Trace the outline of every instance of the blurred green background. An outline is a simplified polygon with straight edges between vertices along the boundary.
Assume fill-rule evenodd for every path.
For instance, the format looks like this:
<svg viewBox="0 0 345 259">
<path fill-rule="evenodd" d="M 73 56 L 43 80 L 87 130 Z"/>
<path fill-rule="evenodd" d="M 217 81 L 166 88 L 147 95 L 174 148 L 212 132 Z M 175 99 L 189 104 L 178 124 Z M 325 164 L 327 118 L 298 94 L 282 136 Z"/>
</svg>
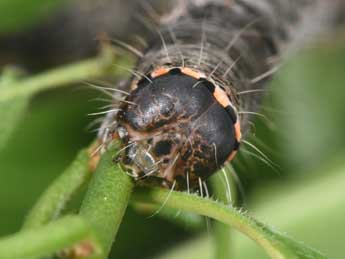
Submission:
<svg viewBox="0 0 345 259">
<path fill-rule="evenodd" d="M 316 42 L 290 58 L 270 85 L 264 107 L 262 111 L 269 120 L 258 118 L 251 139 L 280 167 L 274 170 L 260 160 L 244 155 L 239 156 L 234 164 L 245 191 L 245 207 L 249 213 L 264 222 L 286 232 L 325 253 L 331 258 L 344 258 L 343 247 L 345 243 L 345 101 L 345 34 L 340 32 Z M 88 145 L 96 135 L 86 127 L 94 119 L 86 114 L 97 111 L 101 104 L 92 100 L 100 95 L 80 84 L 70 88 L 45 92 L 31 100 L 5 147 L 0 150 L 0 236 L 18 231 L 27 212 L 45 188 L 73 159 L 79 149 Z M 58 23 L 60 18 L 76 9 L 80 1 L 34 0 L 0 0 L 0 60 L 1 70 L 11 65 L 27 73 L 38 73 L 51 66 L 93 54 L 94 50 L 81 53 L 79 57 L 57 58 L 55 53 L 62 53 L 53 45 L 49 56 L 49 41 L 37 41 L 35 46 L 32 40 L 37 32 L 41 32 L 42 25 Z M 197 231 L 166 221 L 158 216 L 150 218 L 129 208 L 112 253 L 113 258 L 158 258 L 162 259 L 193 258 L 212 258 L 213 242 L 206 230 Z M 231 246 L 234 252 L 234 258 L 266 258 L 261 249 L 237 233 L 233 233 Z M 93 49 L 93 38 L 88 42 L 81 41 L 84 35 L 67 35 L 67 37 L 56 37 L 64 47 L 74 43 L 66 39 L 70 36 L 83 47 Z M 41 44 L 46 44 L 44 54 L 40 55 Z M 120 6 L 124 1 L 111 1 Z M 45 31 L 56 27 L 43 26 Z M 63 35 L 53 31 L 49 35 Z M 90 10 L 95 7 L 87 1 Z M 31 51 L 35 56 L 25 55 Z M 75 210 L 72 204 L 70 211 Z M 0 120 L 0 124 L 7 123 Z"/>
</svg>

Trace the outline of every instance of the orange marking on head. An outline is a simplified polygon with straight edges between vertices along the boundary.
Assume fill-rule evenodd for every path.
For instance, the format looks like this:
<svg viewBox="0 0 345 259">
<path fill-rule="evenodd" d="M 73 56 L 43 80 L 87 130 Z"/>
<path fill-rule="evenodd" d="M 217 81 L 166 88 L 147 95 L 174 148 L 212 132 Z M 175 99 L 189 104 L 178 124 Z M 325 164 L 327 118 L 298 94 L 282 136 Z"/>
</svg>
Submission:
<svg viewBox="0 0 345 259">
<path fill-rule="evenodd" d="M 229 105 L 231 105 L 229 98 L 225 92 L 226 91 L 223 91 L 218 85 L 217 87 L 216 85 L 215 90 L 213 94 L 216 99 L 224 108 L 228 106 Z"/>
<path fill-rule="evenodd" d="M 232 161 L 236 155 L 237 154 L 237 150 L 235 150 L 231 152 L 227 159 L 227 161 Z"/>
<path fill-rule="evenodd" d="M 162 67 L 160 68 L 159 68 L 155 70 L 151 73 L 151 77 L 153 78 L 166 74 L 170 71 L 170 69 Z"/>
<path fill-rule="evenodd" d="M 180 68 L 181 72 L 186 75 L 190 76 L 198 80 L 199 79 L 200 79 L 202 74 L 197 71 L 194 70 L 190 68 L 185 67 L 181 67 L 183 68 Z"/>
<path fill-rule="evenodd" d="M 240 124 L 238 120 L 234 125 L 235 131 L 235 136 L 238 142 L 240 142 L 242 136 L 241 131 Z"/>
<path fill-rule="evenodd" d="M 238 142 L 240 142 L 241 138 L 241 135 L 240 124 L 238 120 L 234 125 L 235 131 L 235 137 Z M 230 161 L 234 159 L 235 155 L 236 155 L 238 150 L 233 150 L 230 154 L 227 159 L 227 161 Z"/>
</svg>

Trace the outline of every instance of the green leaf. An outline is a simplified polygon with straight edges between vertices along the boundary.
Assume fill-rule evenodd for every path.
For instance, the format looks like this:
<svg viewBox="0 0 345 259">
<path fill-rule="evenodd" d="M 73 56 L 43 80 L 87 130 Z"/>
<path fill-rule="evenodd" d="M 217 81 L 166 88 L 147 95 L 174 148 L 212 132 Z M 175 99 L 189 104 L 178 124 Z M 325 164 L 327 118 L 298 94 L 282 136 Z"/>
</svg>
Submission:
<svg viewBox="0 0 345 259">
<path fill-rule="evenodd" d="M 0 34 L 23 30 L 29 27 L 38 22 L 43 18 L 49 16 L 55 8 L 62 4 L 65 1 L 53 0 L 0 0 Z"/>
<path fill-rule="evenodd" d="M 345 94 L 344 81 L 345 83 L 345 68 L 344 64 L 345 56 L 345 39 L 340 37 L 335 39 L 331 38 L 321 43 L 316 44 L 311 48 L 302 52 L 297 57 L 293 58 L 284 66 L 276 79 L 273 83 L 272 89 L 275 100 L 275 108 L 283 112 L 276 113 L 275 119 L 278 123 L 279 132 L 285 138 L 279 138 L 280 144 L 284 147 L 288 166 L 296 172 L 303 170 L 307 171 L 326 162 L 336 154 L 345 151 L 345 138 L 342 137 L 345 129 L 345 123 L 344 116 L 345 108 L 344 104 Z"/>
</svg>

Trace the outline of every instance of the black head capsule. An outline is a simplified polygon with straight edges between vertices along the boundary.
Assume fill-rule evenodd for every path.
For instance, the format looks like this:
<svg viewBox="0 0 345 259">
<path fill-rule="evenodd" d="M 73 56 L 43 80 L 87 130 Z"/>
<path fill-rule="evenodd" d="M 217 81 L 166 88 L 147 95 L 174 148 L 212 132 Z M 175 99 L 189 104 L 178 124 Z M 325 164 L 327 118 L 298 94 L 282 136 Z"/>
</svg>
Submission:
<svg viewBox="0 0 345 259">
<path fill-rule="evenodd" d="M 213 173 L 236 152 L 239 140 L 239 135 L 236 128 L 238 121 L 234 121 L 235 111 L 224 104 L 227 97 L 223 90 L 224 95 L 220 92 L 220 88 L 214 85 L 209 81 L 196 76 L 196 72 L 190 73 L 186 70 L 176 68 L 168 70 L 161 69 L 153 72 L 151 82 L 141 79 L 136 89 L 128 96 L 127 101 L 121 106 L 122 112 L 117 116 L 118 130 L 127 132 L 122 140 L 123 145 L 127 147 L 121 155 L 121 161 L 138 179 L 159 178 L 164 186 L 170 186 L 176 181 L 177 189 L 186 189 L 187 177 L 191 188 L 198 183 L 198 178 L 205 179 Z"/>
</svg>

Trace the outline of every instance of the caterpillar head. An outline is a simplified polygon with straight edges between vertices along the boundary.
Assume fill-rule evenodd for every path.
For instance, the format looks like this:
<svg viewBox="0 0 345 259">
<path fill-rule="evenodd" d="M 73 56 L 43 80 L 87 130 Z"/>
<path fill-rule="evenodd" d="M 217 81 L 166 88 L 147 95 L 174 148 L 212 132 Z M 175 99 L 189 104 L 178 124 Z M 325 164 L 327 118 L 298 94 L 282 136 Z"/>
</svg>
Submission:
<svg viewBox="0 0 345 259">
<path fill-rule="evenodd" d="M 122 141 L 124 148 L 119 157 L 122 163 L 136 178 L 156 180 L 165 186 L 171 186 L 175 181 L 178 189 L 186 189 L 189 182 L 191 188 L 197 184 L 199 178 L 205 179 L 218 169 L 228 160 L 232 159 L 238 148 L 240 139 L 240 131 L 235 109 L 232 106 L 229 98 L 223 90 L 191 69 L 183 68 L 176 68 L 170 69 L 160 68 L 138 82 L 133 90 L 126 100 L 117 116 L 117 132 Z"/>
</svg>

